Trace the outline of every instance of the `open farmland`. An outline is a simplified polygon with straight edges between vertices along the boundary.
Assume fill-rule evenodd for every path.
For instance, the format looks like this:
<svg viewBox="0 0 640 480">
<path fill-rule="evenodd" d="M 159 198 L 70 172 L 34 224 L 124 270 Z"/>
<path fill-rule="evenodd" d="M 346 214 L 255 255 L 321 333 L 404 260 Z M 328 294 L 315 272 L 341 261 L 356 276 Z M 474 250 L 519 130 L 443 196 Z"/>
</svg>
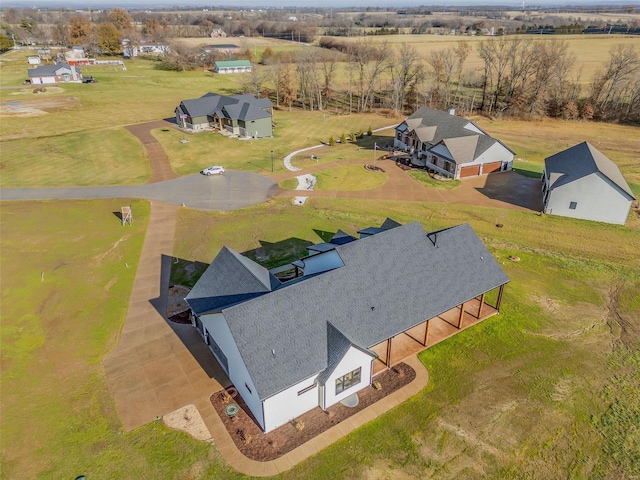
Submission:
<svg viewBox="0 0 640 480">
<path fill-rule="evenodd" d="M 292 206 L 288 198 L 275 198 L 264 204 L 232 212 L 206 212 L 180 208 L 173 250 L 165 254 L 181 259 L 180 266 L 209 264 L 223 244 L 252 256 L 260 248 L 262 260 L 271 268 L 305 252 L 301 245 L 323 241 L 316 232 L 355 231 L 390 217 L 403 223 L 419 221 L 428 232 L 467 222 L 472 226 L 509 276 L 501 313 L 420 354 L 431 381 L 419 394 L 281 475 L 278 479 L 454 479 L 573 478 L 632 479 L 640 476 L 640 400 L 636 392 L 640 379 L 640 214 L 633 210 L 625 227 L 519 211 L 460 204 L 311 198 L 304 207 Z M 217 445 L 197 441 L 156 421 L 126 433 L 107 385 L 102 361 L 118 341 L 143 243 L 150 206 L 147 201 L 133 200 L 134 225 L 123 227 L 115 214 L 126 200 L 11 202 L 0 203 L 2 404 L 0 454 L 3 478 L 118 478 L 245 479 L 226 464 Z M 2 103 L 24 98 L 76 98 L 71 106 L 34 117 L 2 117 L 2 187 L 26 186 L 142 183 L 150 174 L 141 144 L 122 126 L 171 116 L 178 101 L 208 92 L 237 93 L 239 77 L 157 70 L 153 60 L 127 61 L 127 71 L 104 68 L 87 71 L 99 80 L 95 85 L 65 85 L 40 97 L 28 90 L 0 89 Z M 241 142 L 210 133 L 186 137 L 172 128 L 154 130 L 176 173 L 188 175 L 212 163 L 269 174 L 273 149 L 276 173 L 283 173 L 281 158 L 291 151 L 349 133 L 398 123 L 400 119 L 374 114 L 345 114 L 295 110 L 275 112 L 276 138 Z M 529 122 L 477 117 L 479 125 L 517 151 L 515 167 L 533 176 L 541 171 L 544 157 L 586 139 L 620 166 L 636 195 L 640 195 L 639 127 L 591 122 L 549 120 Z M 352 167 L 334 167 L 338 160 L 372 158 L 372 136 L 357 143 L 320 149 L 318 163 L 305 153 L 293 158 L 294 166 L 325 165 L 325 187 L 337 191 L 378 186 Z M 25 52 L 12 52 L 0 63 L 1 85 L 14 85 L 24 77 Z M 432 36 L 446 46 L 460 38 Z"/>
<path fill-rule="evenodd" d="M 617 45 L 630 45 L 640 51 L 640 42 L 633 36 L 576 35 L 524 35 L 520 37 L 527 41 L 538 41 L 543 42 L 566 41 L 570 52 L 575 55 L 574 74 L 580 73 L 581 83 L 586 84 L 592 80 L 595 73 L 608 59 L 611 48 Z M 475 46 L 480 42 L 496 40 L 500 37 L 477 36 L 473 37 L 450 35 L 425 35 L 386 35 L 367 37 L 367 40 L 378 42 L 387 42 L 391 46 L 397 47 L 402 44 L 408 44 L 414 47 L 425 58 L 432 52 L 443 49 L 454 48 L 458 42 L 467 42 L 474 47 L 464 65 L 465 69 L 471 72 L 481 68 L 483 64 Z M 358 38 L 350 37 L 339 40 L 350 42 L 358 42 Z"/>
</svg>

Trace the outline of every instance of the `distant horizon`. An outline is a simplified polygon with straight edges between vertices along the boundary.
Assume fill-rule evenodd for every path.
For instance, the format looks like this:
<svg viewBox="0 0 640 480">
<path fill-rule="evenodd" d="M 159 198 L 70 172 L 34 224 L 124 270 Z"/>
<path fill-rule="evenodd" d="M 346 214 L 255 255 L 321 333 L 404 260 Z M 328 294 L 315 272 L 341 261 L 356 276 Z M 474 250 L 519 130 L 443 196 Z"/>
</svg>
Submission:
<svg viewBox="0 0 640 480">
<path fill-rule="evenodd" d="M 117 7 L 132 9 L 151 9 L 155 10 L 191 7 L 205 8 L 209 10 L 232 9 L 291 8 L 338 8 L 343 9 L 372 7 L 379 8 L 407 8 L 424 7 L 425 9 L 444 10 L 448 7 L 502 7 L 517 10 L 522 8 L 522 2 L 510 0 L 449 0 L 431 4 L 427 4 L 422 0 L 404 0 L 401 4 L 387 0 L 352 0 L 348 6 L 337 0 L 324 1 L 320 7 L 317 1 L 311 0 L 249 0 L 246 5 L 213 4 L 209 5 L 206 1 L 198 0 L 184 0 L 179 3 L 174 0 L 127 0 L 121 1 L 97 0 L 9 0 L 3 2 L 2 9 L 13 7 L 22 8 L 72 8 L 81 9 L 98 8 L 105 9 Z M 640 7 L 640 1 L 608 0 L 538 0 L 529 2 L 524 1 L 525 8 L 556 8 L 582 6 L 595 6 L 610 7 L 626 5 Z"/>
</svg>

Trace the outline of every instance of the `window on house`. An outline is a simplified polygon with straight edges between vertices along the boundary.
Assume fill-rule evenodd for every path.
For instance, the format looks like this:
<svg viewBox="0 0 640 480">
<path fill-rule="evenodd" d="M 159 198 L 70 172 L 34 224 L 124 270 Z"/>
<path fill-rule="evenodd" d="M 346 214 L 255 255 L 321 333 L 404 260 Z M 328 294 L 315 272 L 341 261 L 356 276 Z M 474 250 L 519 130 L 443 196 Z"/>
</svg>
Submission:
<svg viewBox="0 0 640 480">
<path fill-rule="evenodd" d="M 577 205 L 577 202 L 572 202 L 574 201 L 570 202 L 569 209 L 573 209 L 572 210 L 576 209 Z"/>
<path fill-rule="evenodd" d="M 249 384 L 245 383 L 245 386 L 249 393 L 252 394 L 252 390 L 251 389 L 248 385 Z"/>
<path fill-rule="evenodd" d="M 397 134 L 397 138 L 398 140 L 402 140 L 402 135 L 399 131 Z"/>
<path fill-rule="evenodd" d="M 350 372 L 343 376 L 336 379 L 336 395 L 342 392 L 355 385 L 360 383 L 361 379 L 361 366 L 354 371 Z"/>
</svg>

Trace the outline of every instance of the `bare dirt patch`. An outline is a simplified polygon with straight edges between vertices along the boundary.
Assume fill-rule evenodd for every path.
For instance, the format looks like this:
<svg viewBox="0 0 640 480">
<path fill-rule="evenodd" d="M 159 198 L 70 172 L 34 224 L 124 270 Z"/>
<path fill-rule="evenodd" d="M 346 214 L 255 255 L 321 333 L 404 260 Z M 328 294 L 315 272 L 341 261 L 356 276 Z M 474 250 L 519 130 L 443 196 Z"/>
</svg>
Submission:
<svg viewBox="0 0 640 480">
<path fill-rule="evenodd" d="M 199 412 L 195 406 L 190 404 L 163 416 L 163 421 L 168 427 L 186 432 L 194 438 L 203 441 L 210 441 L 212 437 Z"/>
<path fill-rule="evenodd" d="M 81 106 L 81 102 L 77 97 L 65 95 L 59 96 L 48 96 L 46 92 L 41 94 L 34 94 L 32 89 L 20 91 L 21 98 L 14 99 L 0 102 L 0 117 L 28 117 L 44 115 L 54 112 L 68 110 Z M 32 95 L 36 98 L 24 98 L 23 95 Z M 51 88 L 59 88 L 57 87 L 46 87 L 47 91 Z"/>
<path fill-rule="evenodd" d="M 177 323 L 190 323 L 189 313 L 189 309 L 188 305 L 184 299 L 190 291 L 188 287 L 180 285 L 173 285 L 169 287 L 167 295 L 167 318 Z"/>
<path fill-rule="evenodd" d="M 259 461 L 269 461 L 280 457 L 381 399 L 413 381 L 416 375 L 415 371 L 408 365 L 401 363 L 390 369 L 385 371 L 374 377 L 374 384 L 379 383 L 380 389 L 370 386 L 358 392 L 358 406 L 348 407 L 340 403 L 329 407 L 325 412 L 318 407 L 265 435 L 256 422 L 239 394 L 232 398 L 224 391 L 213 394 L 210 399 L 215 409 L 238 449 L 248 458 Z M 232 418 L 227 415 L 224 411 L 230 404 L 237 404 L 238 412 Z"/>
</svg>

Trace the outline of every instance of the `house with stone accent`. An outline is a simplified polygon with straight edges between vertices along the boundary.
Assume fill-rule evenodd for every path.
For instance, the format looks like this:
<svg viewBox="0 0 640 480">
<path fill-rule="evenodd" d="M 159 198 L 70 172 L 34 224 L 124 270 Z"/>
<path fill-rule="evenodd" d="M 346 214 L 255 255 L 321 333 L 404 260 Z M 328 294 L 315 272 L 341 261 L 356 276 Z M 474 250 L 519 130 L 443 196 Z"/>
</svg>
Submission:
<svg viewBox="0 0 640 480">
<path fill-rule="evenodd" d="M 514 152 L 501 142 L 489 135 L 473 122 L 455 115 L 455 111 L 451 108 L 448 113 L 426 107 L 422 107 L 396 127 L 394 147 L 408 152 L 411 156 L 411 164 L 454 179 L 512 170 Z"/>
<path fill-rule="evenodd" d="M 211 131 L 216 130 L 240 137 L 260 138 L 273 136 L 272 112 L 273 106 L 270 100 L 266 98 L 257 98 L 250 94 L 228 96 L 212 93 L 208 93 L 199 98 L 183 100 L 175 111 L 177 125 L 191 132 Z"/>
<path fill-rule="evenodd" d="M 544 208 L 543 213 L 617 224 L 625 224 L 635 197 L 617 165 L 588 142 L 584 142 L 546 158 L 544 171 L 541 178 Z"/>
<path fill-rule="evenodd" d="M 373 382 L 376 375 L 419 351 L 447 338 L 499 312 L 504 285 L 510 280 L 468 224 L 427 233 L 418 222 L 402 225 L 388 219 L 380 227 L 362 230 L 358 239 L 339 230 L 329 242 L 308 246 L 308 255 L 294 262 L 295 273 L 282 282 L 270 271 L 227 246 L 221 250 L 185 299 L 190 307 L 192 323 L 228 376 L 263 431 L 268 432 L 315 408 L 323 409 L 354 396 Z"/>
</svg>

